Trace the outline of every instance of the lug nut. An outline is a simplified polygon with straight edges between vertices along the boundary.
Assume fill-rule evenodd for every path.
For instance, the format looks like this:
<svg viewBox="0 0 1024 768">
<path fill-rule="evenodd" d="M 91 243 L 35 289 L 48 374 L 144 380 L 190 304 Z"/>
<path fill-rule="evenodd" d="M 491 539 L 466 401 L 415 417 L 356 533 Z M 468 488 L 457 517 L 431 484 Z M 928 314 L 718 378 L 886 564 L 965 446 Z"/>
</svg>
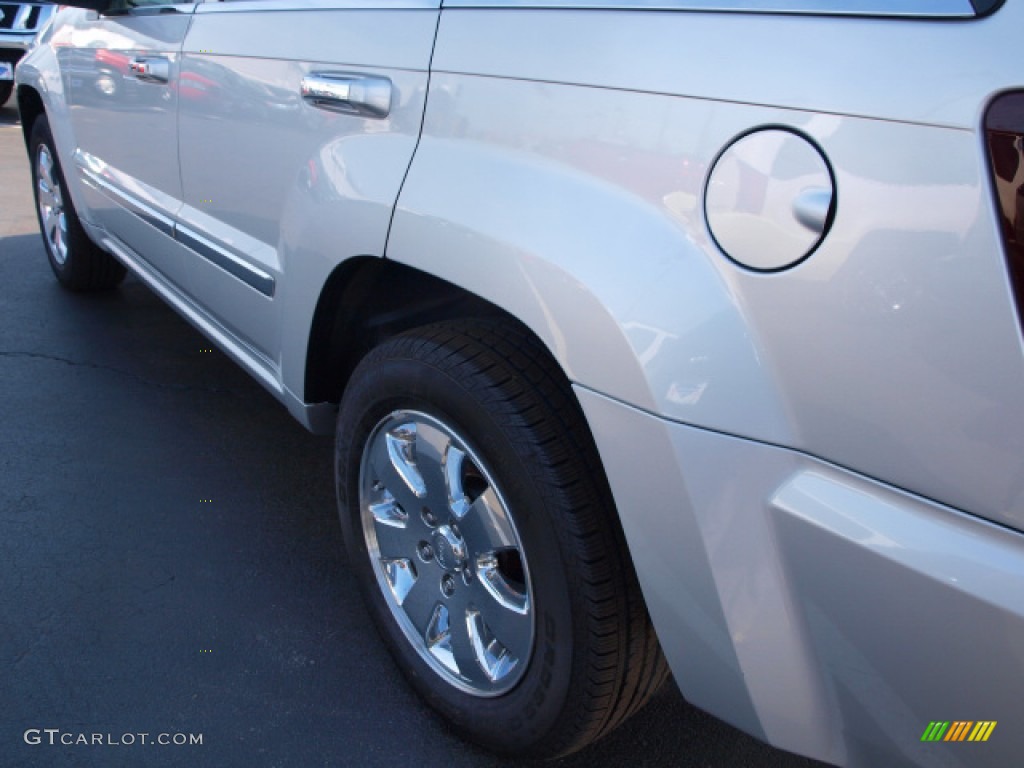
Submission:
<svg viewBox="0 0 1024 768">
<path fill-rule="evenodd" d="M 473 575 L 471 567 L 465 567 L 461 572 L 463 581 L 467 586 L 470 585 L 473 580 Z"/>
<path fill-rule="evenodd" d="M 445 597 L 451 597 L 455 590 L 455 582 L 453 578 L 450 574 L 445 574 L 441 580 L 441 590 Z"/>
<path fill-rule="evenodd" d="M 418 553 L 421 559 L 425 561 L 428 561 L 432 559 L 434 554 L 432 546 L 428 543 L 423 541 L 418 544 Z"/>
<path fill-rule="evenodd" d="M 431 512 L 429 508 L 423 507 L 421 514 L 424 523 L 430 527 L 436 527 L 437 523 L 437 519 L 435 515 Z"/>
</svg>

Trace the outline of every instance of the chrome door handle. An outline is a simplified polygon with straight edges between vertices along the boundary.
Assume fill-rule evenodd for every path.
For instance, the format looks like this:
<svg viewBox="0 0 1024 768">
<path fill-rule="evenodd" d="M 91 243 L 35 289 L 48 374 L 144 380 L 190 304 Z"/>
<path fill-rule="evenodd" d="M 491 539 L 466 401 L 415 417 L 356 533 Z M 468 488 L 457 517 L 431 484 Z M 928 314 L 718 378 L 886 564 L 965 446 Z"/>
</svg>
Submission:
<svg viewBox="0 0 1024 768">
<path fill-rule="evenodd" d="M 170 77 L 170 63 L 166 58 L 158 57 L 132 57 L 129 62 L 129 69 L 137 79 L 148 82 L 167 83 Z"/>
<path fill-rule="evenodd" d="M 377 118 L 386 118 L 390 112 L 392 96 L 392 83 L 387 77 L 344 73 L 321 72 L 308 74 L 301 79 L 301 94 L 303 99 L 316 107 L 339 112 Z"/>
</svg>

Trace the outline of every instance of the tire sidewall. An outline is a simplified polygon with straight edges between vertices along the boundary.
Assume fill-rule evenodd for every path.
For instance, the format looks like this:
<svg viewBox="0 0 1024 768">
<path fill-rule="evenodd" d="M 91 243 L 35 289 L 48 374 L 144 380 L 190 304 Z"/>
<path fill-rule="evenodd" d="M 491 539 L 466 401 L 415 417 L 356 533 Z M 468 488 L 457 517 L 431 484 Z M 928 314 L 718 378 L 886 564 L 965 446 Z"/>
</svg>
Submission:
<svg viewBox="0 0 1024 768">
<path fill-rule="evenodd" d="M 503 425 L 503 420 L 449 374 L 412 359 L 386 359 L 359 366 L 339 412 L 336 466 L 339 511 L 349 556 L 374 620 L 385 637 L 394 656 L 418 692 L 465 735 L 493 750 L 520 753 L 542 743 L 557 725 L 571 683 L 574 647 L 571 585 L 545 494 L 536 479 L 544 474 Z M 506 502 L 523 547 L 533 592 L 534 644 L 527 670 L 513 690 L 496 697 L 480 697 L 458 690 L 433 670 L 410 644 L 396 622 L 376 580 L 362 532 L 359 503 L 359 475 L 363 451 L 374 427 L 396 410 L 421 411 L 451 426 L 485 465 Z"/>
</svg>

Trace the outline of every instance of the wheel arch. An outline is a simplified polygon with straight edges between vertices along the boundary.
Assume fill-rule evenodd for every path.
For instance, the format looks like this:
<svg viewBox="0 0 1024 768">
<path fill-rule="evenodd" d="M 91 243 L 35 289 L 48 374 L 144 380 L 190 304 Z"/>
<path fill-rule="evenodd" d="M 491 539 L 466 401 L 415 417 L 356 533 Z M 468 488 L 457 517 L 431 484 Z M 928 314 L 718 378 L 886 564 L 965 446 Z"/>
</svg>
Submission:
<svg viewBox="0 0 1024 768">
<path fill-rule="evenodd" d="M 37 118 L 45 112 L 44 102 L 38 91 L 30 85 L 19 85 L 16 90 L 16 99 L 21 121 L 21 129 L 26 149 L 29 148 L 31 129 Z"/>
<path fill-rule="evenodd" d="M 353 370 L 366 353 L 387 339 L 415 327 L 440 321 L 474 317 L 497 317 L 523 325 L 507 311 L 456 285 L 409 266 L 376 257 L 359 257 L 342 262 L 328 276 L 319 295 L 309 331 L 304 380 L 304 400 L 308 403 L 327 402 L 338 403 Z"/>
<path fill-rule="evenodd" d="M 40 67 L 35 64 L 34 57 L 41 51 L 51 58 L 44 61 L 56 68 L 56 58 L 45 49 L 37 49 L 19 62 L 19 76 L 23 80 L 17 85 L 15 97 L 19 112 L 23 139 L 31 161 L 31 138 L 33 126 L 41 116 L 47 119 L 54 142 L 54 148 L 64 173 L 68 193 L 79 217 L 86 223 L 90 223 L 91 219 L 79 175 L 74 169 L 74 149 L 76 145 L 70 114 L 62 85 L 58 88 L 45 78 Z M 55 83 L 60 84 L 59 74 Z"/>
<path fill-rule="evenodd" d="M 671 215 L 664 204 L 578 168 L 498 143 L 427 136 L 422 139 L 402 190 L 389 235 L 387 257 L 460 285 L 523 322 L 540 339 L 573 384 L 670 420 L 780 444 L 790 444 L 792 427 L 768 348 L 749 318 L 737 269 L 714 248 L 704 231 Z"/>
</svg>

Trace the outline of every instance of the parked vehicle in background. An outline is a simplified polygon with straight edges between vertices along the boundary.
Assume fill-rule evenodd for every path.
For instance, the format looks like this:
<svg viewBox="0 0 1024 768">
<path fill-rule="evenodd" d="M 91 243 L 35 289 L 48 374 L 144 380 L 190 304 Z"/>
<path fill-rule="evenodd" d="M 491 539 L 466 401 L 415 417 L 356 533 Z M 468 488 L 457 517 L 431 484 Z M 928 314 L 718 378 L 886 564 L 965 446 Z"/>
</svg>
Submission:
<svg viewBox="0 0 1024 768">
<path fill-rule="evenodd" d="M 13 90 L 14 71 L 17 64 L 30 47 L 35 36 L 48 22 L 55 8 L 53 4 L 32 2 L 0 2 L 0 106 L 6 103 Z"/>
<path fill-rule="evenodd" d="M 1019 697 L 1024 681 L 1024 367 L 1020 312 L 1024 182 L 1024 0 L 392 0 L 251 0 L 173 4 L 136 0 L 74 0 L 87 9 L 65 11 L 18 70 L 18 96 L 46 250 L 57 279 L 71 290 L 112 289 L 129 269 L 257 378 L 309 430 L 336 434 L 336 492 L 347 546 L 373 619 L 413 686 L 463 734 L 497 752 L 552 757 L 599 739 L 644 704 L 670 672 L 690 702 L 777 746 L 839 765 L 1008 766 L 1024 752 Z"/>
</svg>

